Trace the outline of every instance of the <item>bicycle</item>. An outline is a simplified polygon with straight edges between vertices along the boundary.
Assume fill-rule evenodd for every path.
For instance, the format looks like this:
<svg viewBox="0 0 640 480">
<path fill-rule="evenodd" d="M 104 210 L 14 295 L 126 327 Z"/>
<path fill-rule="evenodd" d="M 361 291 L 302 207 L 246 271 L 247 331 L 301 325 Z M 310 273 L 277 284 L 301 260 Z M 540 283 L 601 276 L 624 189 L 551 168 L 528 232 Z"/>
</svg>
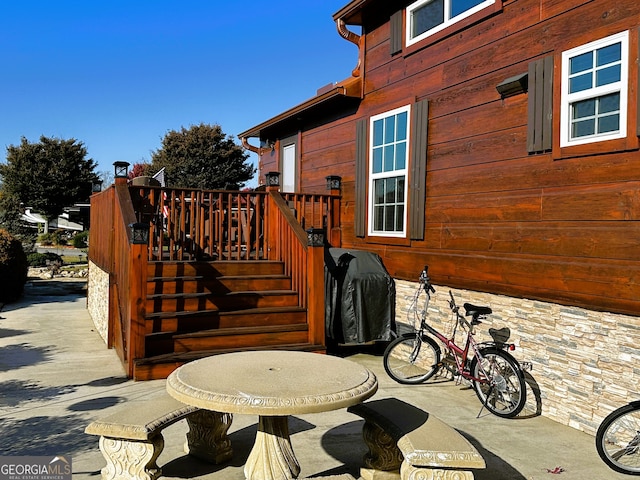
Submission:
<svg viewBox="0 0 640 480">
<path fill-rule="evenodd" d="M 597 451 L 600 457 L 612 470 L 622 473 L 636 476 L 640 475 L 640 401 L 635 401 L 616 409 L 603 420 L 598 429 L 595 438 Z"/>
<path fill-rule="evenodd" d="M 401 384 L 418 384 L 426 381 L 444 367 L 455 375 L 471 382 L 475 392 L 482 404 L 478 417 L 484 408 L 499 417 L 510 418 L 519 414 L 525 406 L 526 398 L 526 386 L 523 367 L 507 350 L 515 350 L 515 345 L 505 343 L 508 337 L 508 329 L 488 329 L 495 341 L 477 343 L 474 337 L 475 327 L 493 311 L 490 307 L 464 304 L 465 315 L 461 314 L 451 291 L 449 304 L 454 320 L 453 330 L 450 336 L 443 334 L 427 323 L 427 315 L 431 294 L 435 292 L 428 275 L 428 266 L 425 266 L 420 275 L 419 282 L 409 315 L 413 312 L 413 331 L 402 335 L 391 341 L 384 352 L 383 361 L 385 370 L 390 377 Z M 455 341 L 458 325 L 466 332 L 466 339 L 463 347 L 456 345 Z M 418 312 L 418 301 L 422 292 L 426 293 L 424 307 Z M 437 340 L 444 345 L 444 356 Z M 464 317 L 471 317 L 471 323 Z"/>
</svg>

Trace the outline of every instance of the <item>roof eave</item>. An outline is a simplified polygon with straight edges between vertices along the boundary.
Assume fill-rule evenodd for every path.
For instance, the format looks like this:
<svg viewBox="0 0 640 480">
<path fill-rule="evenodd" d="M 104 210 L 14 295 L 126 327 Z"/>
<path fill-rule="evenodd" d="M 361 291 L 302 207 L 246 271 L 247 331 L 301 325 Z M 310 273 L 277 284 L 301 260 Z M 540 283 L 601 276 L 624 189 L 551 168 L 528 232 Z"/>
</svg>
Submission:
<svg viewBox="0 0 640 480">
<path fill-rule="evenodd" d="M 349 98 L 361 98 L 361 81 L 357 78 L 352 78 L 337 85 L 333 88 L 325 92 L 297 105 L 286 111 L 274 117 L 239 134 L 238 138 L 245 138 L 260 137 L 261 132 L 266 129 L 297 116 L 331 100 L 342 97 Z"/>
</svg>

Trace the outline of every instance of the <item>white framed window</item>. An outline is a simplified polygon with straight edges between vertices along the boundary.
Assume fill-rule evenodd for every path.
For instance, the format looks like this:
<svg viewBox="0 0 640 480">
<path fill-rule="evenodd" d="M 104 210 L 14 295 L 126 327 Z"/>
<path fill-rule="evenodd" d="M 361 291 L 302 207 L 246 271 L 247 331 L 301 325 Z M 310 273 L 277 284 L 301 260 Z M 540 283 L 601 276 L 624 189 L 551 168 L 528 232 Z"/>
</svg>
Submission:
<svg viewBox="0 0 640 480">
<path fill-rule="evenodd" d="M 406 236 L 407 220 L 407 190 L 409 130 L 410 106 L 405 106 L 370 118 L 369 181 L 369 236 L 381 236 L 402 237 Z"/>
<path fill-rule="evenodd" d="M 419 0 L 406 7 L 406 46 L 410 45 L 438 32 L 459 21 L 495 3 L 495 0 Z"/>
<path fill-rule="evenodd" d="M 626 137 L 629 46 L 629 34 L 625 31 L 564 52 L 562 54 L 561 118 L 560 139 L 560 146 L 564 147 Z"/>
</svg>

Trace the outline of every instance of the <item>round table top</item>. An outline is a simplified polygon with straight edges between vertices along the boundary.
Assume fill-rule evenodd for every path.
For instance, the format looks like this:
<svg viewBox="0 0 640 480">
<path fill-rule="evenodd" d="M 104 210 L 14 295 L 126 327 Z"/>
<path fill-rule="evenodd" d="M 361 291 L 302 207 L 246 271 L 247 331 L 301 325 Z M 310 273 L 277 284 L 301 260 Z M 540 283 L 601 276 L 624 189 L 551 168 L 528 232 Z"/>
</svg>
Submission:
<svg viewBox="0 0 640 480">
<path fill-rule="evenodd" d="M 377 391 L 377 379 L 373 373 L 359 364 L 340 358 L 321 354 L 292 351 L 251 351 L 217 355 L 193 361 L 178 368 L 167 377 L 167 392 L 181 402 L 201 408 L 220 412 L 277 416 L 282 415 L 313 413 L 344 408 L 361 402 L 372 396 Z"/>
</svg>

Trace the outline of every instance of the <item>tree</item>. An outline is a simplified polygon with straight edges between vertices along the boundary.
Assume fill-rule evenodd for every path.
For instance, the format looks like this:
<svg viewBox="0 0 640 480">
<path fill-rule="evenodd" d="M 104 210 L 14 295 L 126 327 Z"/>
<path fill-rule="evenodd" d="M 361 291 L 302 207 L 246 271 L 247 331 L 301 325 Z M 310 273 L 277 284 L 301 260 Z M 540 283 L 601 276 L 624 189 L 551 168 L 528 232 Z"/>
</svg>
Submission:
<svg viewBox="0 0 640 480">
<path fill-rule="evenodd" d="M 77 202 L 88 200 L 91 194 L 92 183 L 99 178 L 95 172 L 96 164 L 93 159 L 87 158 L 87 151 L 83 144 L 74 139 L 65 140 L 41 136 L 39 142 L 31 143 L 23 137 L 19 146 L 11 145 L 7 147 L 7 164 L 0 164 L 0 176 L 2 180 L 2 200 L 5 205 L 20 203 L 42 214 L 49 220 L 55 219 L 62 213 L 64 208 L 72 205 Z"/>
<path fill-rule="evenodd" d="M 152 152 L 151 171 L 155 173 L 165 166 L 165 179 L 167 186 L 179 188 L 223 189 L 240 189 L 255 173 L 255 168 L 247 161 L 249 156 L 242 147 L 236 144 L 232 136 L 227 136 L 218 125 L 199 124 L 188 129 L 183 128 L 179 131 L 172 130 L 168 132 L 163 139 L 161 148 Z"/>
</svg>

